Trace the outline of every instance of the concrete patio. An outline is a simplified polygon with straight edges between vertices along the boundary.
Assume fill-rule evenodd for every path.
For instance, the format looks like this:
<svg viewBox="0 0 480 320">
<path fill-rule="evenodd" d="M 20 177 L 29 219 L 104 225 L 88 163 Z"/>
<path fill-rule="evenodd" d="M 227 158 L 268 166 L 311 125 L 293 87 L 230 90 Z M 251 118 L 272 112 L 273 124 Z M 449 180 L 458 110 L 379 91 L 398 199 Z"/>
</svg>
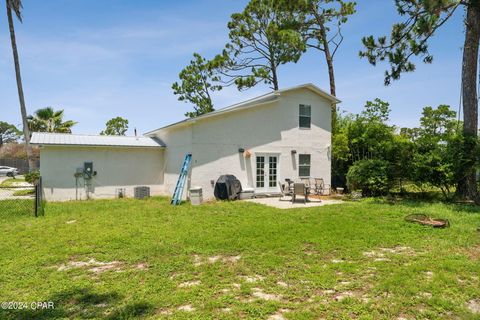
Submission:
<svg viewBox="0 0 480 320">
<path fill-rule="evenodd" d="M 303 202 L 303 198 L 298 198 L 296 202 L 293 204 L 290 197 L 266 197 L 264 198 L 257 198 L 253 199 L 245 200 L 244 201 L 252 202 L 281 209 L 303 208 L 312 207 L 325 206 L 323 205 L 341 204 L 345 202 L 339 200 L 327 199 L 309 198 L 309 201 L 306 203 Z"/>
</svg>

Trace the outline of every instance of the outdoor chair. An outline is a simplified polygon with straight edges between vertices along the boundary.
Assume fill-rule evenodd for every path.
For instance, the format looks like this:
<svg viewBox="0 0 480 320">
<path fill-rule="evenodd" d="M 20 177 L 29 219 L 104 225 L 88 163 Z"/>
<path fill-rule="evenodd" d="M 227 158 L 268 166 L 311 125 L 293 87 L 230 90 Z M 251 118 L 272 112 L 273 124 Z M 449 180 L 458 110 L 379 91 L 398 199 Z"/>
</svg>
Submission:
<svg viewBox="0 0 480 320">
<path fill-rule="evenodd" d="M 306 187 L 304 183 L 294 183 L 294 188 L 292 196 L 292 203 L 295 203 L 296 199 L 296 198 L 298 195 L 303 196 L 305 205 L 308 199 L 308 196 L 306 191 Z"/>
<path fill-rule="evenodd" d="M 292 180 L 288 178 L 286 178 L 285 181 L 287 182 L 288 186 L 289 190 L 290 189 L 292 184 L 293 184 L 293 180 Z"/>
<path fill-rule="evenodd" d="M 306 187 L 309 187 L 310 185 L 310 179 L 308 178 L 302 178 L 300 179 L 302 183 L 304 183 Z"/>
<path fill-rule="evenodd" d="M 329 195 L 330 185 L 324 183 L 324 179 L 322 178 L 315 178 L 315 186 L 314 193 L 317 195 Z M 327 186 L 329 187 L 326 187 Z"/>
<path fill-rule="evenodd" d="M 293 194 L 289 184 L 283 184 L 279 181 L 278 180 L 278 184 L 280 187 L 281 193 L 283 198 L 287 196 L 292 196 L 292 194 Z"/>
</svg>

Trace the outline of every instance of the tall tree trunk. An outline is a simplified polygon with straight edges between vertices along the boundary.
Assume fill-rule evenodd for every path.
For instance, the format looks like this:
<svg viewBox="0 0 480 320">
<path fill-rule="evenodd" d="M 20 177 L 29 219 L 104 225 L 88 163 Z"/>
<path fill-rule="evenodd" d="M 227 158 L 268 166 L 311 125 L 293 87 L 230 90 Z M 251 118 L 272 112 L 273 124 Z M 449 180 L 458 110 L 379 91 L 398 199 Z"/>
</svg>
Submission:
<svg viewBox="0 0 480 320">
<path fill-rule="evenodd" d="M 25 104 L 23 89 L 20 70 L 20 66 L 17 48 L 16 41 L 12 12 L 8 4 L 8 0 L 7 1 L 7 12 L 10 34 L 12 48 L 15 68 L 16 78 L 22 119 L 24 138 L 25 142 L 25 146 L 29 167 L 30 170 L 34 170 L 36 166 L 33 157 L 32 149 L 30 143 L 30 131 L 28 127 L 27 114 Z"/>
<path fill-rule="evenodd" d="M 277 68 L 274 61 L 275 61 L 275 59 L 273 53 L 271 53 L 270 56 L 270 63 L 272 75 L 272 80 L 273 90 L 277 91 L 279 88 L 277 72 Z"/>
<path fill-rule="evenodd" d="M 326 31 L 323 21 L 322 21 L 318 24 L 320 24 L 321 32 L 321 40 L 323 44 L 325 57 L 328 69 L 329 78 L 330 92 L 331 95 L 336 96 L 336 89 L 334 71 L 333 58 L 331 54 Z"/>
<path fill-rule="evenodd" d="M 334 73 L 333 58 L 330 51 L 326 30 L 322 19 L 319 22 L 321 36 L 321 40 L 323 44 L 325 57 L 328 69 L 330 87 L 330 91 L 331 95 L 336 96 L 336 92 L 335 79 Z M 336 132 L 335 131 L 337 112 L 337 108 L 336 104 L 332 104 L 331 125 L 332 132 Z"/>
<path fill-rule="evenodd" d="M 275 91 L 279 90 L 279 87 L 278 80 L 276 67 L 275 67 L 273 68 L 272 69 L 272 74 L 273 88 Z"/>
<path fill-rule="evenodd" d="M 325 25 L 323 17 L 319 14 L 318 9 L 319 11 L 318 5 L 312 2 L 311 11 L 320 29 L 318 36 L 318 40 L 323 46 L 323 50 L 325 57 L 327 65 L 329 77 L 330 91 L 331 95 L 336 96 L 336 88 L 334 72 L 333 57 L 331 53 L 329 44 L 328 39 L 327 31 Z M 332 132 L 335 132 L 335 127 L 337 112 L 337 108 L 334 103 L 332 106 L 332 117 L 331 124 Z"/>
<path fill-rule="evenodd" d="M 463 102 L 464 122 L 463 126 L 464 142 L 463 148 L 464 158 L 464 171 L 458 184 L 457 193 L 462 198 L 478 201 L 478 193 L 476 181 L 476 162 L 478 119 L 477 77 L 478 73 L 478 58 L 480 38 L 480 0 L 472 0 L 468 6 L 467 10 L 465 42 L 463 54 L 462 77 Z"/>
</svg>

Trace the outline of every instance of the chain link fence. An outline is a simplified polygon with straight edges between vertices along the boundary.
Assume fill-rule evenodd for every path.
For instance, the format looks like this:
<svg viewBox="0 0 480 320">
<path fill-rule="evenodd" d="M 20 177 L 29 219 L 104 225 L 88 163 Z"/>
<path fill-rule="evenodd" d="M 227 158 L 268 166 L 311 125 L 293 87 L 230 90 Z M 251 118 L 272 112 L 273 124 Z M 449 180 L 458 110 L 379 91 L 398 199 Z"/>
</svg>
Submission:
<svg viewBox="0 0 480 320">
<path fill-rule="evenodd" d="M 42 195 L 41 178 L 36 185 L 32 185 L 23 181 L 14 181 L 17 179 L 9 179 L 3 181 L 0 185 L 0 215 L 6 217 L 25 215 L 39 216 L 43 214 L 44 202 Z"/>
</svg>

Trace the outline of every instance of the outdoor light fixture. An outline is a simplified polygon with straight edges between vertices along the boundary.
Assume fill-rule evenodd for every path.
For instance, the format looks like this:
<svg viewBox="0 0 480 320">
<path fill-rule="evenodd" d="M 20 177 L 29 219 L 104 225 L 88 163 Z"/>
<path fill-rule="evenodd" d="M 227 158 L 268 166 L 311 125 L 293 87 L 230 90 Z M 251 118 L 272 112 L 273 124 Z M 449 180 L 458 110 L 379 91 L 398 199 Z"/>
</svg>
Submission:
<svg viewBox="0 0 480 320">
<path fill-rule="evenodd" d="M 291 150 L 291 154 L 296 154 L 298 152 L 295 150 Z"/>
<path fill-rule="evenodd" d="M 240 148 L 239 147 L 238 152 L 241 153 L 245 152 L 245 149 L 244 148 Z"/>
</svg>

